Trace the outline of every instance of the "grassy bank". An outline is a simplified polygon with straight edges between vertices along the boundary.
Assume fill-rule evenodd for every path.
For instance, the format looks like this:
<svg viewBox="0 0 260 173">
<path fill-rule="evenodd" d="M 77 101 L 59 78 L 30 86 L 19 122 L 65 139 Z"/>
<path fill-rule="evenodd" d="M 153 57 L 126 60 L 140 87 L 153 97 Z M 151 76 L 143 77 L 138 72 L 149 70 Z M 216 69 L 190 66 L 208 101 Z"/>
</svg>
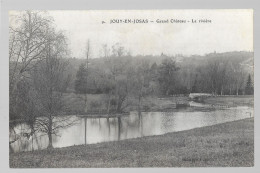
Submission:
<svg viewBox="0 0 260 173">
<path fill-rule="evenodd" d="M 234 106 L 248 106 L 253 107 L 254 105 L 254 98 L 255 97 L 246 95 L 244 96 L 224 96 L 210 97 L 205 99 L 204 102 L 208 104 L 219 105 Z"/>
<path fill-rule="evenodd" d="M 50 151 L 46 150 L 30 152 L 14 153 L 10 154 L 10 168 L 33 167 L 187 167 L 224 166 L 241 167 L 254 165 L 254 122 L 253 118 L 248 119 L 227 123 L 180 132 L 165 134 L 165 135 L 132 139 L 116 142 L 110 142 L 97 144 L 93 144 L 85 146 L 75 146 L 57 149 Z"/>
<path fill-rule="evenodd" d="M 150 96 L 142 98 L 142 105 L 141 107 L 142 111 L 163 111 L 171 109 L 175 109 L 176 105 L 174 104 L 182 102 L 181 103 L 185 102 L 188 103 L 188 97 L 174 97 L 162 98 L 158 98 L 154 96 Z M 66 112 L 76 113 L 80 113 L 85 111 L 85 108 L 84 95 L 77 94 L 73 93 L 68 93 L 64 95 L 64 99 L 66 106 Z M 100 111 L 105 113 L 107 109 L 108 99 L 107 95 L 103 94 L 89 94 L 87 95 L 88 105 L 88 111 L 91 112 L 96 112 Z M 123 106 L 124 107 L 123 111 L 127 112 L 132 111 L 136 111 L 138 108 L 138 100 L 139 99 L 132 97 L 125 99 Z"/>
<path fill-rule="evenodd" d="M 142 111 L 175 111 L 176 103 L 182 106 L 189 106 L 189 98 L 184 96 L 176 97 L 158 98 L 154 96 L 143 97 L 141 107 Z M 222 106 L 231 106 L 229 107 L 238 106 L 248 106 L 253 107 L 254 103 L 254 96 L 218 96 L 216 97 L 211 97 L 204 99 L 204 103 L 213 105 Z M 85 111 L 84 95 L 81 95 L 72 93 L 68 93 L 64 95 L 64 100 L 66 104 L 66 113 L 71 114 L 86 112 Z M 108 97 L 104 94 L 87 94 L 88 102 L 88 111 L 90 112 L 94 111 L 95 112 L 102 111 L 100 112 L 106 112 L 107 110 Z M 124 101 L 127 106 L 123 105 L 125 112 L 134 111 L 138 110 L 138 99 L 131 97 Z M 191 111 L 195 109 L 201 109 L 199 108 L 190 108 L 185 111 Z"/>
</svg>

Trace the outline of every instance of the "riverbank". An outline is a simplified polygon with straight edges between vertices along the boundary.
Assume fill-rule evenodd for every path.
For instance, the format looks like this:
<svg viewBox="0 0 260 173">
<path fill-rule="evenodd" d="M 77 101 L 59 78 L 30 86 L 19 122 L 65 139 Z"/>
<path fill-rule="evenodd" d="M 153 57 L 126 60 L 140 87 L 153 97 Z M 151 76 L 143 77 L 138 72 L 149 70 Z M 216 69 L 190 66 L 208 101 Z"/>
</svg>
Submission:
<svg viewBox="0 0 260 173">
<path fill-rule="evenodd" d="M 143 98 L 142 97 L 141 111 L 146 112 L 166 111 L 175 110 L 176 106 L 176 103 L 184 103 L 187 107 L 189 98 L 186 96 L 172 97 L 158 98 L 154 96 L 148 96 Z M 63 110 L 68 114 L 85 114 L 85 110 L 84 95 L 77 94 L 73 93 L 68 93 L 64 95 L 64 99 L 66 110 Z M 100 112 L 106 113 L 107 111 L 107 105 L 108 99 L 106 95 L 104 94 L 87 94 L 88 102 L 88 112 L 94 112 L 98 114 Z M 125 112 L 135 111 L 138 110 L 138 99 L 133 97 L 128 97 L 124 102 L 122 111 Z M 111 110 L 113 106 L 111 106 L 110 109 Z"/>
<path fill-rule="evenodd" d="M 11 153 L 9 159 L 11 168 L 34 167 L 120 167 L 205 167 L 209 166 L 220 167 L 224 166 L 239 167 L 254 166 L 254 118 L 241 120 L 207 127 L 204 127 L 180 132 L 170 133 L 164 135 L 132 139 L 116 142 L 109 142 L 84 146 L 77 146 L 55 149 L 50 151 L 46 150 L 30 152 Z"/>
<path fill-rule="evenodd" d="M 252 95 L 241 95 L 237 96 L 223 96 L 209 97 L 204 100 L 204 103 L 214 105 L 223 105 L 231 107 L 236 106 L 246 106 L 253 107 L 254 105 L 254 96 Z"/>
<path fill-rule="evenodd" d="M 178 111 L 178 109 L 185 108 L 189 107 L 189 100 L 190 100 L 188 96 L 176 96 L 172 97 L 158 98 L 154 96 L 149 96 L 142 99 L 141 111 L 146 112 L 153 112 Z M 211 97 L 205 98 L 203 103 L 213 105 L 212 108 L 220 106 L 228 107 L 245 106 L 254 107 L 254 96 L 240 96 L 221 96 Z M 84 114 L 85 112 L 84 108 L 85 108 L 84 100 L 84 96 L 72 93 L 69 93 L 64 96 L 64 100 L 66 104 L 66 110 L 67 114 Z M 107 112 L 107 101 L 106 95 L 102 94 L 88 94 L 88 106 L 89 104 L 88 112 Z M 123 110 L 125 112 L 135 111 L 138 110 L 138 100 L 135 98 L 128 98 L 125 104 L 127 104 Z M 185 111 L 191 111 L 199 109 L 199 110 L 203 108 L 197 108 L 193 107 Z"/>
</svg>

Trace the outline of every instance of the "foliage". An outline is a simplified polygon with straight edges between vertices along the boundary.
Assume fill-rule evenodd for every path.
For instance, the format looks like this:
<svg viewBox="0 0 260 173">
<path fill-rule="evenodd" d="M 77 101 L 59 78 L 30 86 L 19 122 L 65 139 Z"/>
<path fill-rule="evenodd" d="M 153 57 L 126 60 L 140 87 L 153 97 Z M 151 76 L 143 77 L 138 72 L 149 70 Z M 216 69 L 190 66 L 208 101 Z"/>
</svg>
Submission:
<svg viewBox="0 0 260 173">
<path fill-rule="evenodd" d="M 248 77 L 245 90 L 245 94 L 252 95 L 254 93 L 254 89 L 253 84 L 251 79 L 251 75 L 249 73 Z"/>
<path fill-rule="evenodd" d="M 78 93 L 83 94 L 87 93 L 87 70 L 85 66 L 85 64 L 81 64 L 79 67 L 79 68 L 76 75 L 75 86 L 75 92 Z"/>
<path fill-rule="evenodd" d="M 176 77 L 176 73 L 179 69 L 180 68 L 176 66 L 176 62 L 173 60 L 168 58 L 163 60 L 161 65 L 159 66 L 158 73 L 158 80 L 160 84 L 160 89 L 163 95 L 170 95 L 170 93 L 174 93 L 174 89 L 175 90 L 177 89 L 175 88 L 177 84 Z"/>
</svg>

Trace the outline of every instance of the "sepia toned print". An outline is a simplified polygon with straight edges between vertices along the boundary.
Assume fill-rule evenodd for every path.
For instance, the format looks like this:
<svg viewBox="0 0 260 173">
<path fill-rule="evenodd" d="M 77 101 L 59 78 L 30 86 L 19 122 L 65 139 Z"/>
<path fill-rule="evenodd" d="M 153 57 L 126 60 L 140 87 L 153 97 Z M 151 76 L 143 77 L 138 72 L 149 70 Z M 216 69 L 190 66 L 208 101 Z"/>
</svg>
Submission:
<svg viewBox="0 0 260 173">
<path fill-rule="evenodd" d="M 253 10 L 153 10 L 83 11 L 28 11 L 9 11 L 9 164 L 10 168 L 68 168 L 142 167 L 254 167 L 254 62 L 253 39 Z"/>
</svg>

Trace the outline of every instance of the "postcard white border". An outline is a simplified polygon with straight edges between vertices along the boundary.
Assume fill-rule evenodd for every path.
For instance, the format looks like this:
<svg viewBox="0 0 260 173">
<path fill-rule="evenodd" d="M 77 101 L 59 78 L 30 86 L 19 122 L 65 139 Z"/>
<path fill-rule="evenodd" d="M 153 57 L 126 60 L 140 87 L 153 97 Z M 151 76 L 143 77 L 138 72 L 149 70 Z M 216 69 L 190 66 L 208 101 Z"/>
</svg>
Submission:
<svg viewBox="0 0 260 173">
<path fill-rule="evenodd" d="M 183 172 L 223 172 L 260 172 L 260 164 L 259 160 L 260 156 L 260 151 L 258 146 L 260 146 L 260 126 L 259 109 L 257 105 L 259 104 L 259 92 L 260 82 L 259 75 L 260 71 L 257 67 L 260 58 L 259 53 L 260 48 L 259 39 L 259 33 L 260 29 L 259 24 L 259 11 L 260 9 L 259 0 L 141 0 L 82 0 L 1 0 L 1 36 L 0 77 L 0 114 L 0 168 L 1 172 L 36 172 L 34 171 L 45 172 L 84 172 L 88 171 L 95 172 L 107 172 L 111 173 L 125 171 L 130 172 L 134 171 L 143 172 L 159 172 L 157 171 L 170 172 L 174 171 Z M 159 9 L 254 9 L 254 45 L 255 89 L 255 166 L 252 168 L 158 168 L 146 168 L 138 169 L 134 168 L 114 169 L 59 169 L 9 169 L 8 128 L 9 107 L 8 76 L 9 69 L 8 48 L 8 10 L 26 10 L 24 9 L 59 10 L 121 10 L 142 9 L 146 10 Z"/>
</svg>

